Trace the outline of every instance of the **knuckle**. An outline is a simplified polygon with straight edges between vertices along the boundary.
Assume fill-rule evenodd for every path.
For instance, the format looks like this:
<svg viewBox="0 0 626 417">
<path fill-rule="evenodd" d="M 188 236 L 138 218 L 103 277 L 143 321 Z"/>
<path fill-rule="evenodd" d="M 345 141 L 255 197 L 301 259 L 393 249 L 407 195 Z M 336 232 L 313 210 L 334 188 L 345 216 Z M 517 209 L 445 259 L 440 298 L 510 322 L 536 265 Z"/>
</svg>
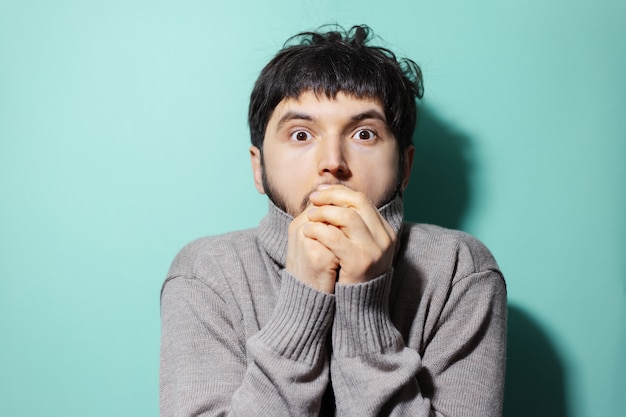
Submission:
<svg viewBox="0 0 626 417">
<path fill-rule="evenodd" d="M 353 222 L 358 220 L 360 217 L 359 213 L 354 209 L 350 209 L 345 211 L 345 220 L 349 222 Z"/>
<path fill-rule="evenodd" d="M 323 261 L 323 257 L 321 253 L 317 250 L 310 250 L 306 252 L 308 252 L 308 257 L 310 263 L 314 265 L 317 265 Z"/>
<path fill-rule="evenodd" d="M 308 251 L 307 256 L 308 261 L 312 268 L 320 271 L 327 269 L 329 265 L 334 265 L 334 256 L 328 251 L 319 246 L 312 248 Z"/>
<path fill-rule="evenodd" d="M 297 231 L 300 228 L 301 224 L 301 223 L 297 218 L 292 221 L 291 222 L 288 227 L 288 233 L 292 234 L 293 233 Z"/>
<path fill-rule="evenodd" d="M 327 234 L 326 238 L 327 238 L 330 244 L 335 245 L 339 244 L 342 238 L 342 237 L 341 233 L 337 230 L 331 227 L 327 228 Z"/>
<path fill-rule="evenodd" d="M 396 233 L 391 230 L 386 233 L 382 235 L 381 240 L 382 248 L 387 249 L 395 247 L 395 246 L 397 242 L 397 237 Z"/>
<path fill-rule="evenodd" d="M 369 261 L 370 266 L 379 262 L 384 256 L 384 252 L 379 248 L 375 248 L 373 251 L 373 253 L 371 254 L 370 263 Z"/>
<path fill-rule="evenodd" d="M 377 257 L 371 257 L 366 259 L 363 265 L 364 266 L 366 271 L 370 270 L 377 262 L 379 258 Z"/>
<path fill-rule="evenodd" d="M 355 198 L 357 202 L 357 203 L 361 204 L 368 203 L 369 201 L 365 194 L 363 192 L 359 191 L 355 193 Z"/>
<path fill-rule="evenodd" d="M 388 235 L 388 236 L 392 243 L 396 243 L 398 239 L 398 236 L 395 231 L 391 230 L 390 231 Z"/>
</svg>

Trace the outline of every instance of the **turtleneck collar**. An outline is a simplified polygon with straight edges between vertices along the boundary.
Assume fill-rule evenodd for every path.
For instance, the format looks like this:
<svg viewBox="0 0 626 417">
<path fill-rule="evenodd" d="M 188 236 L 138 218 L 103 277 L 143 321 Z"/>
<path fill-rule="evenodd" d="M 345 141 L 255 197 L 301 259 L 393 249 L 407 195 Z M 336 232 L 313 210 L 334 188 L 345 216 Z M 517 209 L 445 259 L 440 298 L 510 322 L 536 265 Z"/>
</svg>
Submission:
<svg viewBox="0 0 626 417">
<path fill-rule="evenodd" d="M 287 247 L 288 229 L 293 217 L 285 212 L 269 201 L 269 207 L 268 214 L 261 221 L 258 228 L 258 237 L 261 245 L 266 251 L 272 259 L 280 265 L 284 266 L 286 261 Z M 391 201 L 380 208 L 379 211 L 383 218 L 387 220 L 395 232 L 399 235 L 403 220 L 403 203 L 402 198 L 398 195 Z"/>
</svg>

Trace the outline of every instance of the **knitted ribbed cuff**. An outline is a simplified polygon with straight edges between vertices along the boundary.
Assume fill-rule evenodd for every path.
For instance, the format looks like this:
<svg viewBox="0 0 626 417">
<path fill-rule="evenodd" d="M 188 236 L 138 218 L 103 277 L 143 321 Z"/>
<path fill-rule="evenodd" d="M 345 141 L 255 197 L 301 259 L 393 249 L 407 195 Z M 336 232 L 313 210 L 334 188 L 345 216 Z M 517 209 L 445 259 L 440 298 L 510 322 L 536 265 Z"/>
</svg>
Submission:
<svg viewBox="0 0 626 417">
<path fill-rule="evenodd" d="M 333 355 L 352 357 L 363 354 L 382 352 L 398 344 L 401 336 L 394 326 L 390 319 L 388 309 L 388 299 L 392 276 L 390 272 L 366 283 L 347 285 L 336 285 L 335 290 L 336 310 L 332 332 Z"/>
<path fill-rule="evenodd" d="M 281 274 L 281 287 L 274 312 L 268 323 L 264 326 L 256 336 L 259 340 L 278 354 L 292 360 L 313 364 L 319 357 L 327 338 L 328 333 L 332 325 L 335 307 L 334 295 L 319 292 L 303 283 L 284 270 Z"/>
</svg>

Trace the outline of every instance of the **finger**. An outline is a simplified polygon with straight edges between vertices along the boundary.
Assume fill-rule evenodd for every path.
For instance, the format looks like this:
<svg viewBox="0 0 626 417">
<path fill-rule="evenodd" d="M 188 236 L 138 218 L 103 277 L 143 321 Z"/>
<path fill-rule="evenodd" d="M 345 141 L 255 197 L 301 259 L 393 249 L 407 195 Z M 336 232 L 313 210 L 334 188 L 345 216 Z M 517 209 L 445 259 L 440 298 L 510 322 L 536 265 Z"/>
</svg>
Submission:
<svg viewBox="0 0 626 417">
<path fill-rule="evenodd" d="M 307 237 L 320 243 L 330 250 L 337 259 L 341 269 L 341 274 L 354 278 L 358 281 L 361 278 L 378 276 L 390 267 L 379 262 L 384 258 L 385 251 L 381 248 L 371 242 L 357 242 L 347 238 L 343 232 L 338 228 L 334 226 L 317 222 L 311 222 L 303 227 L 303 234 Z"/>
<path fill-rule="evenodd" d="M 303 241 L 303 248 L 310 263 L 315 266 L 320 270 L 324 270 L 335 271 L 339 266 L 339 258 L 326 246 L 319 240 L 309 237 L 305 235 L 305 239 Z"/>
<path fill-rule="evenodd" d="M 290 225 L 288 242 L 287 255 L 285 266 L 286 270 L 303 282 L 321 291 L 328 293 L 334 292 L 334 287 L 337 277 L 337 270 L 339 267 L 339 259 L 325 246 L 320 242 L 314 239 L 309 238 L 302 233 L 304 228 L 309 222 L 305 215 L 300 215 L 295 218 Z"/>
<path fill-rule="evenodd" d="M 342 268 L 346 265 L 346 261 L 353 261 L 350 263 L 355 263 L 355 257 L 361 257 L 364 259 L 369 259 L 374 263 L 382 257 L 383 252 L 382 248 L 374 244 L 372 240 L 360 241 L 349 239 L 342 230 L 332 225 L 316 222 L 311 222 L 302 228 L 304 236 L 320 243 L 330 250 L 338 260 Z"/>
<path fill-rule="evenodd" d="M 389 239 L 393 239 L 395 233 L 393 229 L 389 224 L 380 214 L 378 210 L 367 198 L 364 193 L 356 191 L 341 185 L 320 185 L 317 190 L 310 195 L 310 202 L 317 207 L 326 205 L 330 205 L 349 208 L 356 210 L 367 226 L 375 240 L 380 245 L 384 245 L 388 243 Z"/>
<path fill-rule="evenodd" d="M 305 224 L 309 221 L 306 211 L 306 210 L 294 218 L 291 222 L 289 226 L 289 235 L 293 237 L 295 237 L 297 233 L 298 230 Z M 309 205 L 309 209 L 313 207 L 312 205 Z"/>
<path fill-rule="evenodd" d="M 349 252 L 354 250 L 356 243 L 348 238 L 340 229 L 335 226 L 318 222 L 311 222 L 302 227 L 302 232 L 305 237 L 318 242 L 330 251 L 338 259 L 340 264 L 342 259 L 346 259 Z"/>
<path fill-rule="evenodd" d="M 314 222 L 325 223 L 334 226 L 342 231 L 348 239 L 366 243 L 374 241 L 371 231 L 359 213 L 355 209 L 328 205 L 310 208 L 307 212 L 308 221 Z"/>
<path fill-rule="evenodd" d="M 320 185 L 317 190 L 310 195 L 309 199 L 312 204 L 316 206 L 329 205 L 337 206 L 347 208 L 352 208 L 359 212 L 367 224 L 376 221 L 379 217 L 378 211 L 372 202 L 368 199 L 364 193 L 356 191 L 341 185 Z"/>
</svg>

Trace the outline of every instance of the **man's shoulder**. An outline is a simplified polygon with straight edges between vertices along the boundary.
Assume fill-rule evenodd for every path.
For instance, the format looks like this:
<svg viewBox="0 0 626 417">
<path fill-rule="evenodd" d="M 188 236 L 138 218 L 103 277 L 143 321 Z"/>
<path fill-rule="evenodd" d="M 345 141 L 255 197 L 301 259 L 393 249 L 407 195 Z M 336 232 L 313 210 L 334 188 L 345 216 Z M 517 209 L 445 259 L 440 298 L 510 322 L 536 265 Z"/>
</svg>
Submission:
<svg viewBox="0 0 626 417">
<path fill-rule="evenodd" d="M 485 245 L 479 240 L 470 234 L 460 230 L 452 229 L 432 224 L 408 222 L 404 222 L 402 230 L 404 234 L 410 235 L 413 239 L 426 240 L 435 240 L 452 245 L 461 244 L 465 244 L 469 246 L 480 248 L 485 248 Z"/>
<path fill-rule="evenodd" d="M 187 244 L 178 252 L 171 265 L 168 274 L 168 278 L 176 276 L 186 276 L 190 277 L 200 275 L 200 272 L 212 269 L 219 269 L 220 265 L 234 262 L 238 258 L 245 257 L 247 253 L 253 252 L 257 252 L 257 229 L 253 228 L 224 233 L 222 234 L 202 237 L 194 240 Z"/>
<path fill-rule="evenodd" d="M 462 268 L 468 273 L 490 270 L 500 270 L 491 252 L 480 240 L 466 232 L 429 224 L 407 222 L 403 224 L 402 239 L 406 254 L 409 258 L 413 257 L 421 261 L 425 259 L 436 264 L 455 265 L 455 268 Z"/>
</svg>

